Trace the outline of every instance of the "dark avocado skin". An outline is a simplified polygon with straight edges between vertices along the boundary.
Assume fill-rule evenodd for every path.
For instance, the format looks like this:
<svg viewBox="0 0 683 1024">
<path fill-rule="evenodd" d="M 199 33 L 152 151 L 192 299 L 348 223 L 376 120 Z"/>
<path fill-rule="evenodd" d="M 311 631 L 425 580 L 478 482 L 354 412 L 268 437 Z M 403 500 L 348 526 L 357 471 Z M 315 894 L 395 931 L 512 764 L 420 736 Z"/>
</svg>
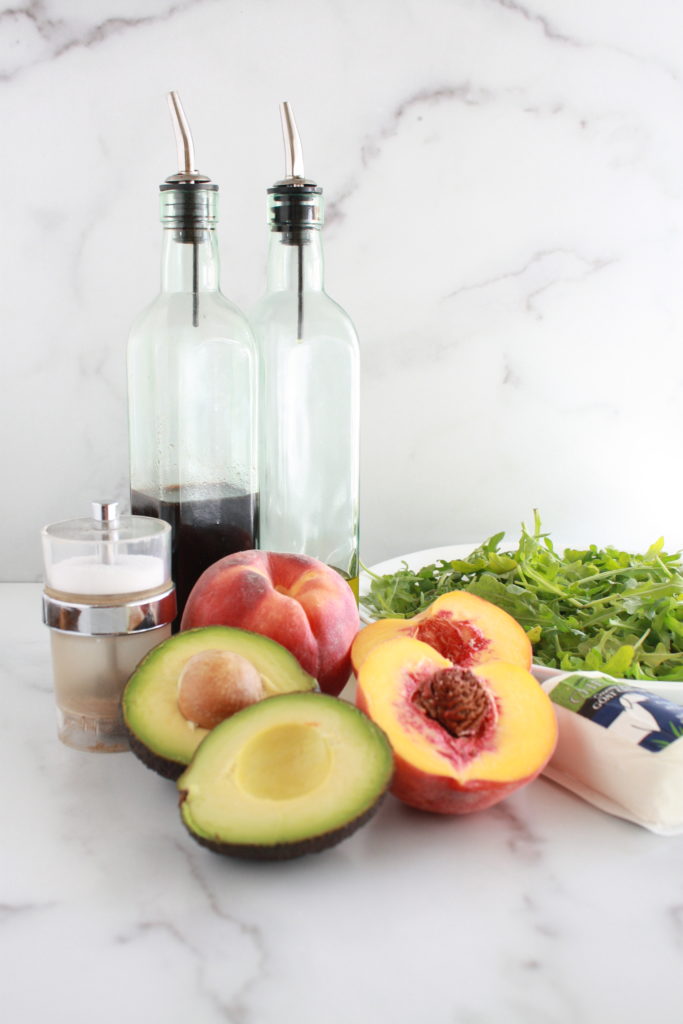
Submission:
<svg viewBox="0 0 683 1024">
<path fill-rule="evenodd" d="M 210 840 L 195 833 L 183 822 L 190 836 L 201 845 L 218 854 L 244 859 L 266 861 L 280 861 L 292 859 L 311 853 L 319 853 L 339 843 L 350 836 L 373 817 L 383 801 L 391 782 L 390 779 L 387 787 L 367 810 L 341 827 L 313 837 L 290 843 L 282 843 L 270 845 L 225 843 Z M 185 791 L 180 792 L 180 805 L 185 800 Z"/>
<path fill-rule="evenodd" d="M 165 778 L 175 782 L 186 769 L 187 765 L 163 757 L 155 753 L 139 740 L 135 734 L 125 725 L 131 751 L 145 766 Z"/>
</svg>

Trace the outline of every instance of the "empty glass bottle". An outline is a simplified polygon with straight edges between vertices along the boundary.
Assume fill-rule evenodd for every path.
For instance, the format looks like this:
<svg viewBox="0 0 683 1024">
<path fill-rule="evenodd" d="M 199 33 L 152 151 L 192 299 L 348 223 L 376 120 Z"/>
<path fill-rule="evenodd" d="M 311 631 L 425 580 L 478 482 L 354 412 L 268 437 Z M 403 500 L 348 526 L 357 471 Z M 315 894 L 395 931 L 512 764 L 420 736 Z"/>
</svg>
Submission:
<svg viewBox="0 0 683 1024">
<path fill-rule="evenodd" d="M 357 596 L 359 501 L 359 350 L 356 332 L 347 314 L 324 291 L 321 233 L 323 222 L 322 189 L 304 177 L 299 138 L 288 103 L 282 108 L 287 164 L 286 177 L 268 190 L 270 245 L 266 294 L 252 312 L 251 320 L 260 350 L 260 534 L 263 549 L 307 554 L 323 561 L 347 577 Z"/>
<path fill-rule="evenodd" d="M 195 170 L 191 139 L 177 96 L 171 93 L 181 159 L 181 171 L 161 184 L 161 216 L 164 232 L 161 293 L 134 323 L 128 347 L 128 380 L 131 501 L 133 514 L 158 516 L 172 524 L 172 576 L 176 586 L 180 615 L 192 587 L 205 568 L 226 554 L 256 546 L 258 530 L 256 411 L 257 363 L 254 340 L 246 318 L 220 291 L 218 247 L 215 228 L 217 220 L 217 186 Z"/>
</svg>

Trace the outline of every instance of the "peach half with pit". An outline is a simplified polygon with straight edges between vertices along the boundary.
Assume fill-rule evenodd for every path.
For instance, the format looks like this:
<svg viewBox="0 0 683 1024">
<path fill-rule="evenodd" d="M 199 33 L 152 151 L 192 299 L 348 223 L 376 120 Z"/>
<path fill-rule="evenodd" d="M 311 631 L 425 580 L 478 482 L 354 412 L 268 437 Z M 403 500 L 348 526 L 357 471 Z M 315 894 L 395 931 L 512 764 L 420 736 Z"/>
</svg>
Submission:
<svg viewBox="0 0 683 1024">
<path fill-rule="evenodd" d="M 340 693 L 351 674 L 350 648 L 359 627 L 358 607 L 350 586 L 336 571 L 317 559 L 302 555 L 252 550 L 229 555 L 210 566 L 200 577 L 191 592 L 183 614 L 181 630 L 214 625 L 220 625 L 248 630 L 271 638 L 291 652 L 305 671 L 317 679 L 321 690 L 335 697 Z"/>
<path fill-rule="evenodd" d="M 427 609 L 408 619 L 385 618 L 369 624 L 359 632 L 353 644 L 351 655 L 356 676 L 369 653 L 378 645 L 388 640 L 401 637 L 419 640 L 429 645 L 453 664 L 468 668 L 490 661 L 504 661 L 530 670 L 532 661 L 532 647 L 523 627 L 510 615 L 498 606 L 466 591 L 454 591 L 437 598 Z"/>
<path fill-rule="evenodd" d="M 557 739 L 557 723 L 552 703 L 530 672 L 520 666 L 494 660 L 468 668 L 457 666 L 426 644 L 407 636 L 384 642 L 369 653 L 359 670 L 356 703 L 386 734 L 394 752 L 395 770 L 392 793 L 405 803 L 419 809 L 445 814 L 465 814 L 490 807 L 540 774 L 553 753 Z"/>
</svg>

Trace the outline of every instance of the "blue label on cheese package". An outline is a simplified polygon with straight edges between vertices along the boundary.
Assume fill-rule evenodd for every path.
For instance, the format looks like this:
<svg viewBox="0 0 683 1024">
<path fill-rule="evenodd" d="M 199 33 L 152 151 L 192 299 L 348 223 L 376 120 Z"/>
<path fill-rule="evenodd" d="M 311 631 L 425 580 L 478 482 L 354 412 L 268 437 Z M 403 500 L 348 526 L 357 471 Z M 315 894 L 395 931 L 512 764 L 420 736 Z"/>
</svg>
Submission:
<svg viewBox="0 0 683 1024">
<path fill-rule="evenodd" d="M 592 677 L 576 673 L 564 678 L 548 693 L 554 703 L 578 714 L 609 730 L 610 735 L 618 736 L 636 745 L 653 752 L 661 751 L 683 736 L 683 707 L 649 692 L 618 683 L 610 683 L 605 676 Z"/>
</svg>

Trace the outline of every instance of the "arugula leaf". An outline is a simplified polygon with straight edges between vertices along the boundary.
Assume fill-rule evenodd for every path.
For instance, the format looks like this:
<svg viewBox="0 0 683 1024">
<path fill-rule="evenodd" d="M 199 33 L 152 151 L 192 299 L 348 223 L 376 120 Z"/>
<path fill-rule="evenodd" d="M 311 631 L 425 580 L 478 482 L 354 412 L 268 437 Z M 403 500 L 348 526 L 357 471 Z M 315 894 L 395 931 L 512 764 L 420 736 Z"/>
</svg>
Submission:
<svg viewBox="0 0 683 1024">
<path fill-rule="evenodd" d="M 480 545 L 467 559 L 442 560 L 413 572 L 405 564 L 397 573 L 372 577 L 369 594 L 361 600 L 364 608 L 375 617 L 409 618 L 428 607 L 439 595 L 461 588 L 502 607 L 525 628 L 534 648 L 534 662 L 547 666 L 568 670 L 596 668 L 614 676 L 637 679 L 683 680 L 683 564 L 680 553 L 667 554 L 661 537 L 643 554 L 633 554 L 610 547 L 569 548 L 557 553 L 549 535 L 542 532 L 540 515 L 536 509 L 531 533 L 523 523 L 516 550 L 499 551 L 505 533 L 497 533 Z"/>
</svg>

